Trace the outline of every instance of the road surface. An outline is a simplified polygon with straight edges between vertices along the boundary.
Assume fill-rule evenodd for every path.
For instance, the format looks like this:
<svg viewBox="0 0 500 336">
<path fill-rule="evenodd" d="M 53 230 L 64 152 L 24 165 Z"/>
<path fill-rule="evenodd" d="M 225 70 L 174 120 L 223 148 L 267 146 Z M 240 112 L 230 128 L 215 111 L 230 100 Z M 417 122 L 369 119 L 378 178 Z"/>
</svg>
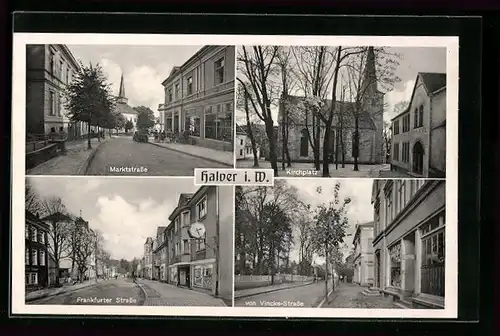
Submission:
<svg viewBox="0 0 500 336">
<path fill-rule="evenodd" d="M 86 305 L 135 306 L 139 306 L 143 305 L 145 298 L 140 288 L 130 279 L 118 278 L 120 279 L 112 279 L 101 282 L 95 286 L 86 287 L 75 291 L 29 302 L 29 304 L 44 305 Z"/>
<path fill-rule="evenodd" d="M 321 308 L 353 308 L 368 309 L 372 308 L 385 309 L 390 309 L 399 308 L 388 299 L 381 296 L 366 296 L 361 293 L 367 288 L 350 283 L 341 283 L 336 290 L 331 296 L 328 303 L 325 303 Z"/>
<path fill-rule="evenodd" d="M 228 168 L 226 165 L 220 164 L 157 146 L 147 143 L 140 143 L 133 141 L 131 137 L 115 137 L 100 145 L 86 172 L 86 175 L 103 175 L 126 176 L 194 176 L 194 168 Z M 120 169 L 120 167 L 130 168 L 135 170 L 135 172 L 112 172 L 111 169 Z"/>
</svg>

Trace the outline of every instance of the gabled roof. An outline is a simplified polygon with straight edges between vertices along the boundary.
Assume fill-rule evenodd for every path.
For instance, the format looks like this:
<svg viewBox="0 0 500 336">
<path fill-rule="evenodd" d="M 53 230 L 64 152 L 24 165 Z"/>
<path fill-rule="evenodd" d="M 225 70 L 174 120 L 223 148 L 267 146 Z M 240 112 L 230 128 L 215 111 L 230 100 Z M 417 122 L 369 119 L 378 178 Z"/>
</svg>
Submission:
<svg viewBox="0 0 500 336">
<path fill-rule="evenodd" d="M 116 105 L 115 110 L 120 113 L 123 114 L 136 115 L 139 113 L 127 104 L 126 103 L 118 102 Z"/>
<path fill-rule="evenodd" d="M 446 86 L 446 74 L 444 73 L 433 73 L 421 72 L 423 73 L 419 73 L 426 88 L 429 94 L 433 93 L 438 90 Z"/>
<path fill-rule="evenodd" d="M 157 228 L 157 236 L 159 236 L 163 233 L 166 228 L 166 226 L 161 226 Z"/>
<path fill-rule="evenodd" d="M 182 206 L 186 205 L 193 196 L 195 194 L 191 193 L 182 193 L 179 198 L 178 205 L 178 207 L 182 207 Z"/>
<path fill-rule="evenodd" d="M 146 240 L 145 244 L 152 244 L 153 243 L 153 239 L 150 237 L 149 236 Z"/>
</svg>

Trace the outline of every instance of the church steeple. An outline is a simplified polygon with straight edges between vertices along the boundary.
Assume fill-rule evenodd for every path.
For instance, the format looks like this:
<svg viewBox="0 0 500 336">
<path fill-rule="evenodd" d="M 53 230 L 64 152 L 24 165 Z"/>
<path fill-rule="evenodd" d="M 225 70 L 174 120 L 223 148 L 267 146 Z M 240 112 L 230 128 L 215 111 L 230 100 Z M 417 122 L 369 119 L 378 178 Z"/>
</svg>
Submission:
<svg viewBox="0 0 500 336">
<path fill-rule="evenodd" d="M 377 85 L 376 65 L 376 60 L 374 51 L 374 47 L 369 47 L 367 51 L 366 66 L 365 64 L 363 83 L 363 96 L 368 96 L 375 97 L 376 93 L 378 92 Z"/>
<path fill-rule="evenodd" d="M 117 99 L 118 102 L 121 103 L 127 104 L 128 100 L 126 97 L 125 92 L 124 79 L 123 74 L 122 72 L 120 83 L 119 93 Z"/>
</svg>

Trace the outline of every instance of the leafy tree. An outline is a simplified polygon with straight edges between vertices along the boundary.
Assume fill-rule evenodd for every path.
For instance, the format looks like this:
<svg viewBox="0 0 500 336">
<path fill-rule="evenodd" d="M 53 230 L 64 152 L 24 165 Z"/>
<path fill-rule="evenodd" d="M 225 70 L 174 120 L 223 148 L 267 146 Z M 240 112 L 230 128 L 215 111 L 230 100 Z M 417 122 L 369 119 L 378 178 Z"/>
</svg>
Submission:
<svg viewBox="0 0 500 336">
<path fill-rule="evenodd" d="M 90 259 L 95 250 L 95 245 L 94 232 L 85 225 L 76 225 L 75 229 L 74 238 L 75 236 L 74 242 L 75 242 L 73 254 L 78 271 L 79 281 L 82 282 L 85 274 L 89 269 L 89 265 Z M 97 272 L 97 268 L 95 271 Z"/>
<path fill-rule="evenodd" d="M 65 106 L 68 111 L 67 116 L 74 122 L 82 121 L 87 123 L 88 131 L 88 149 L 91 149 L 91 126 L 103 126 L 109 115 L 114 111 L 116 102 L 109 84 L 103 72 L 102 68 L 99 64 L 93 65 L 90 62 L 88 67 L 81 64 L 80 70 L 76 72 L 72 82 L 67 87 L 65 94 Z"/>
<path fill-rule="evenodd" d="M 142 130 L 147 130 L 154 126 L 156 118 L 155 119 L 154 113 L 150 108 L 143 106 L 137 106 L 139 107 L 134 107 L 134 110 L 138 112 L 137 121 L 137 129 Z"/>
<path fill-rule="evenodd" d="M 116 116 L 115 121 L 114 128 L 118 133 L 118 130 L 124 129 L 125 127 L 126 122 L 125 118 L 122 113 L 118 113 Z"/>
<path fill-rule="evenodd" d="M 125 124 L 124 125 L 125 133 L 128 133 L 128 131 L 134 128 L 134 125 L 132 121 L 130 120 L 126 120 Z"/>
<path fill-rule="evenodd" d="M 318 206 L 316 212 L 312 236 L 314 249 L 318 256 L 325 258 L 325 265 L 328 275 L 328 266 L 341 260 L 339 248 L 346 236 L 346 230 L 348 223 L 345 207 L 350 202 L 349 198 L 345 199 L 340 206 L 339 192 L 341 187 L 340 183 L 336 183 L 334 189 L 334 200 L 327 203 L 323 203 Z M 325 283 L 325 298 L 328 299 L 328 280 Z M 317 189 L 318 195 L 322 193 L 321 187 Z M 334 287 L 334 280 L 332 282 Z"/>
</svg>

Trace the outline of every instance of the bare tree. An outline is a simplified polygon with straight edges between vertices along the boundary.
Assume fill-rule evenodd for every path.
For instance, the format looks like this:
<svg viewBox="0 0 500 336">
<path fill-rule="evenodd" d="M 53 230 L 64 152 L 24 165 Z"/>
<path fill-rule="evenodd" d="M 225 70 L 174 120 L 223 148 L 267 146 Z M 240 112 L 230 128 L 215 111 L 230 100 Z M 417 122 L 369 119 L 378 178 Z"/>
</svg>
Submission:
<svg viewBox="0 0 500 336">
<path fill-rule="evenodd" d="M 238 105 L 242 105 L 242 107 L 245 113 L 246 133 L 251 143 L 254 162 L 253 167 L 259 167 L 259 159 L 257 151 L 257 145 L 253 130 L 252 120 L 250 110 L 249 101 L 250 101 L 248 89 L 247 91 L 244 86 L 238 86 L 237 97 L 237 101 Z"/>
<path fill-rule="evenodd" d="M 76 237 L 77 237 L 76 241 L 74 254 L 76 266 L 78 271 L 78 277 L 80 282 L 84 281 L 84 276 L 86 272 L 90 269 L 91 258 L 95 250 L 95 235 L 93 231 L 84 225 L 79 225 L 75 231 Z"/>
<path fill-rule="evenodd" d="M 49 241 L 48 247 L 49 253 L 53 256 L 56 267 L 56 285 L 59 285 L 60 274 L 58 270 L 61 260 L 70 256 L 72 248 L 70 236 L 71 234 L 71 224 L 72 220 L 70 215 L 67 211 L 66 207 L 60 197 L 52 197 L 43 200 L 41 204 L 44 216 L 43 220 L 49 223 L 50 228 L 48 233 Z"/>
<path fill-rule="evenodd" d="M 365 98 L 373 98 L 382 102 L 378 113 L 383 113 L 382 92 L 378 90 L 378 85 L 385 91 L 389 91 L 399 79 L 395 74 L 395 70 L 398 65 L 399 54 L 389 52 L 385 48 L 363 47 L 363 52 L 351 58 L 346 66 L 350 97 L 353 103 L 354 125 L 353 147 L 354 171 L 359 171 L 358 163 L 360 134 L 359 133 L 359 120 L 363 109 L 369 102 Z M 375 116 L 381 119 L 384 116 Z"/>
<path fill-rule="evenodd" d="M 42 211 L 43 209 L 42 205 L 42 201 L 43 201 L 37 193 L 31 184 L 29 179 L 26 179 L 25 188 L 25 209 L 31 212 L 31 213 L 36 214 Z"/>
<path fill-rule="evenodd" d="M 271 166 L 274 171 L 275 176 L 278 176 L 276 144 L 276 136 L 274 128 L 274 123 L 271 111 L 271 104 L 276 94 L 271 77 L 275 69 L 275 64 L 278 53 L 278 46 L 255 46 L 251 47 L 243 46 L 238 56 L 238 63 L 240 67 L 240 73 L 245 79 L 238 77 L 237 79 L 240 83 L 246 92 L 253 109 L 258 117 L 264 122 L 269 143 L 269 152 Z"/>
</svg>

